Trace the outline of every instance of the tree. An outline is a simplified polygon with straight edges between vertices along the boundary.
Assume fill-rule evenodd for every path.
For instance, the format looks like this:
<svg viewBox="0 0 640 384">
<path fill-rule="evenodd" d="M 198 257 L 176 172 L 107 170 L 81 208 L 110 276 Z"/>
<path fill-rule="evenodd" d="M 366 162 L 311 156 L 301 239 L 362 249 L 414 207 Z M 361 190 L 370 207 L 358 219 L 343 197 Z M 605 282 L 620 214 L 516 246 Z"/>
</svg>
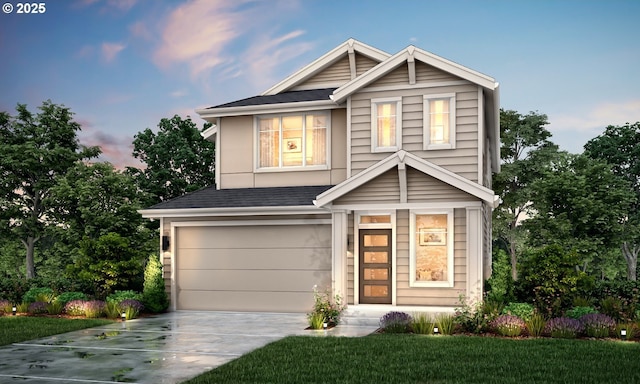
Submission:
<svg viewBox="0 0 640 384">
<path fill-rule="evenodd" d="M 96 147 L 87 148 L 79 146 L 77 133 L 81 128 L 79 124 L 72 120 L 73 113 L 65 106 L 53 104 L 50 100 L 45 102 L 37 109 L 41 111 L 34 116 L 23 103 L 16 106 L 17 116 L 11 116 L 6 112 L 0 112 L 0 202 L 0 218 L 4 227 L 16 238 L 20 239 L 26 250 L 26 279 L 35 278 L 34 257 L 35 246 L 44 233 L 47 226 L 53 223 L 48 219 L 49 209 L 47 200 L 51 188 L 55 185 L 57 177 L 63 174 L 77 162 L 97 156 L 101 151 Z"/>
<path fill-rule="evenodd" d="M 628 181 L 616 175 L 607 163 L 582 155 L 563 154 L 542 177 L 531 185 L 532 193 L 531 197 L 532 208 L 537 213 L 522 224 L 530 233 L 530 244 L 537 247 L 556 244 L 568 251 L 575 250 L 580 257 L 580 268 L 603 277 L 606 266 L 610 264 L 611 248 L 616 247 L 624 233 L 623 223 L 628 211 L 635 200 Z"/>
<path fill-rule="evenodd" d="M 640 251 L 640 121 L 633 124 L 627 124 L 620 126 L 608 126 L 603 134 L 589 141 L 585 146 L 585 155 L 595 159 L 601 159 L 610 164 L 615 174 L 628 180 L 636 197 L 635 201 L 627 212 L 624 222 L 624 232 L 621 244 L 621 250 L 627 264 L 627 279 L 635 281 L 637 277 L 637 262 Z"/>
<path fill-rule="evenodd" d="M 158 125 L 159 129 L 157 134 L 148 128 L 134 136 L 133 156 L 137 158 L 147 166 L 143 169 L 131 168 L 127 170 L 137 178 L 139 187 L 144 191 L 149 193 L 149 197 L 144 204 L 148 206 L 215 184 L 215 145 L 202 137 L 201 132 L 190 118 L 184 120 L 176 115 L 172 119 L 163 118 Z M 211 126 L 207 122 L 202 130 L 206 129 Z"/>
<path fill-rule="evenodd" d="M 501 148 L 501 172 L 493 175 L 493 189 L 500 195 L 502 202 L 494 212 L 494 232 L 495 236 L 505 241 L 508 247 L 511 265 L 511 273 L 514 281 L 518 279 L 517 267 L 519 248 L 524 242 L 525 235 L 519 223 L 527 216 L 530 207 L 531 197 L 531 183 L 540 178 L 552 160 L 557 154 L 558 147 L 550 141 L 551 134 L 545 127 L 548 123 L 546 115 L 534 112 L 524 115 L 512 110 L 500 110 Z"/>
</svg>

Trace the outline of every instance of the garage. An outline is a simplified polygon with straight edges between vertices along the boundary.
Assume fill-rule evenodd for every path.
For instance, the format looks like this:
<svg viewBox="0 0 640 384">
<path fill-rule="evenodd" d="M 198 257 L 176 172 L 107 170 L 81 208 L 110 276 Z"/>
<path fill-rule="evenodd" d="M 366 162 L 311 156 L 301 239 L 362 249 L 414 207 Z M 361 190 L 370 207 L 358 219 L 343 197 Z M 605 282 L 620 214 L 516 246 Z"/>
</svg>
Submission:
<svg viewBox="0 0 640 384">
<path fill-rule="evenodd" d="M 328 287 L 331 283 L 331 226 L 323 224 L 276 224 L 260 225 L 237 222 L 229 224 L 182 226 L 175 228 L 176 247 L 175 261 L 175 291 L 176 309 L 183 310 L 264 311 L 269 312 L 308 312 L 313 304 L 313 286 Z"/>
</svg>

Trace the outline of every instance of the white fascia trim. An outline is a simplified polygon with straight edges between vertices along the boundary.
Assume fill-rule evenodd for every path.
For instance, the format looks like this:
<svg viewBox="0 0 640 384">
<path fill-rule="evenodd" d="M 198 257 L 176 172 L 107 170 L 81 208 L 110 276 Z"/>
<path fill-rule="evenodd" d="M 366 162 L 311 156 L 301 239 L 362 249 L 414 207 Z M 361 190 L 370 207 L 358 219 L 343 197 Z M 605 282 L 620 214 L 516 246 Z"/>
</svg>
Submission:
<svg viewBox="0 0 640 384">
<path fill-rule="evenodd" d="M 217 134 L 218 132 L 218 124 L 215 124 L 209 128 L 201 133 L 201 135 L 203 138 L 208 140 L 211 137 Z"/>
<path fill-rule="evenodd" d="M 281 207 L 265 207 L 219 208 L 196 208 L 174 209 L 146 209 L 137 211 L 143 218 L 194 217 L 217 216 L 240 216 L 263 215 L 288 215 L 311 214 L 327 214 L 328 211 L 308 206 L 297 206 Z"/>
<path fill-rule="evenodd" d="M 349 50 L 353 50 L 371 58 L 379 62 L 386 60 L 391 55 L 376 48 L 369 46 L 354 39 L 349 39 L 327 53 L 286 78 L 261 94 L 262 95 L 274 95 L 287 90 L 308 78 L 316 74 L 327 67 L 332 64 L 343 56 L 348 54 Z"/>
<path fill-rule="evenodd" d="M 345 84 L 341 87 L 335 90 L 332 96 L 333 100 L 339 103 L 349 95 L 359 90 L 367 85 L 383 76 L 412 57 L 427 64 L 456 76 L 492 90 L 495 88 L 496 84 L 494 79 L 481 73 L 413 46 L 410 46 L 369 70 L 359 77 Z"/>
<path fill-rule="evenodd" d="M 417 203 L 395 203 L 391 204 L 387 203 L 377 204 L 368 203 L 360 204 L 336 205 L 331 206 L 332 210 L 336 210 L 359 211 L 363 210 L 368 211 L 398 210 L 415 209 L 446 209 L 450 208 L 455 209 L 478 208 L 482 207 L 482 201 L 455 201 L 447 202 Z"/>
<path fill-rule="evenodd" d="M 282 225 L 332 225 L 332 219 L 286 219 L 284 220 L 272 219 L 270 220 L 244 220 L 226 221 L 228 220 L 220 221 L 203 221 L 181 222 L 172 222 L 170 227 L 214 227 L 247 226 Z"/>
<path fill-rule="evenodd" d="M 493 191 L 481 185 L 431 163 L 403 150 L 400 150 L 353 177 L 348 179 L 317 196 L 314 204 L 318 207 L 322 207 L 360 186 L 368 182 L 401 163 L 404 163 L 424 173 L 493 205 L 495 200 L 495 195 Z"/>
<path fill-rule="evenodd" d="M 253 115 L 271 113 L 281 113 L 316 110 L 341 108 L 341 106 L 330 100 L 316 100 L 312 101 L 285 103 L 265 104 L 249 106 L 234 107 L 207 109 L 201 109 L 195 111 L 204 119 L 234 116 Z"/>
</svg>

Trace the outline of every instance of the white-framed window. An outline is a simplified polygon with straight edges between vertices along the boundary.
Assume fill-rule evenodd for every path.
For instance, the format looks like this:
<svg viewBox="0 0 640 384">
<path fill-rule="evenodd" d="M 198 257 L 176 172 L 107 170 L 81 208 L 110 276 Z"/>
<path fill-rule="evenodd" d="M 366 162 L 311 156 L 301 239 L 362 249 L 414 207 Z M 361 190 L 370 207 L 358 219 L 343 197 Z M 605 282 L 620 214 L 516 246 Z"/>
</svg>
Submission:
<svg viewBox="0 0 640 384">
<path fill-rule="evenodd" d="M 438 149 L 454 149 L 456 142 L 456 105 L 455 92 L 448 94 L 423 95 L 423 108 L 424 112 L 423 125 L 424 127 L 423 140 L 425 150 Z"/>
<path fill-rule="evenodd" d="M 256 117 L 256 129 L 257 133 L 256 148 L 256 170 L 297 169 L 328 169 L 329 147 L 330 113 L 316 112 L 304 114 L 293 114 L 273 116 L 264 116 Z"/>
<path fill-rule="evenodd" d="M 394 152 L 398 150 L 402 147 L 402 97 L 371 99 L 371 134 L 372 152 Z"/>
<path fill-rule="evenodd" d="M 454 283 L 454 215 L 453 209 L 441 209 L 439 210 L 412 210 L 410 215 L 410 287 L 453 287 Z"/>
</svg>

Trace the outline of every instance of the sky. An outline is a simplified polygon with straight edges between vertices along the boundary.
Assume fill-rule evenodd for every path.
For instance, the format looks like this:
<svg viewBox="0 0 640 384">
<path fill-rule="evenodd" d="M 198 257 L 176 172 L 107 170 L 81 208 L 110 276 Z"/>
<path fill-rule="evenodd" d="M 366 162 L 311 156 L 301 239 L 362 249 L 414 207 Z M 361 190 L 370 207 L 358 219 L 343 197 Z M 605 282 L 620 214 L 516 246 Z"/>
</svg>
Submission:
<svg viewBox="0 0 640 384">
<path fill-rule="evenodd" d="M 100 146 L 104 154 L 99 158 L 120 167 L 141 164 L 131 156 L 133 136 L 149 127 L 154 130 L 162 117 L 189 116 L 201 127 L 204 122 L 193 110 L 257 95 L 350 38 L 394 54 L 410 44 L 495 78 L 500 84 L 501 107 L 525 114 L 531 111 L 547 114 L 552 140 L 564 150 L 580 154 L 585 143 L 603 132 L 606 126 L 640 121 L 640 0 L 573 1 L 527 0 L 205 0 L 178 1 L 126 0 L 42 0 L 44 13 L 18 14 L 18 1 L 2 0 L 3 10 L 0 14 L 0 110 L 15 114 L 16 103 L 27 104 L 32 112 L 47 99 L 70 108 L 81 125 L 80 143 Z"/>
</svg>

